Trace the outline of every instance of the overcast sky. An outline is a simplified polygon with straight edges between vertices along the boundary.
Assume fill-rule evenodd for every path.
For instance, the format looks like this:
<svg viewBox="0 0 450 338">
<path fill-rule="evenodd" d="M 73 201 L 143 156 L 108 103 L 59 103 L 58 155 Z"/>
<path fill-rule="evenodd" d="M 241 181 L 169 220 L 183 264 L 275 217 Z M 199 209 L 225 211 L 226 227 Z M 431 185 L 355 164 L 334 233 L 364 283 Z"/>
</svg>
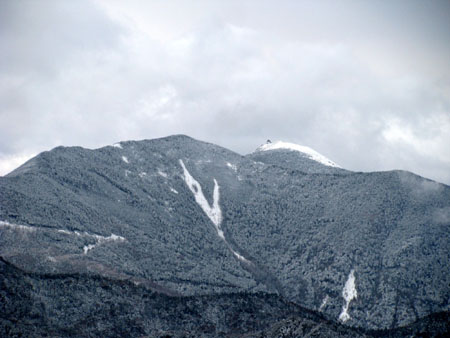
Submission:
<svg viewBox="0 0 450 338">
<path fill-rule="evenodd" d="M 221 145 L 242 154 L 251 152 L 267 139 L 288 141 L 311 147 L 347 169 L 362 171 L 405 169 L 450 185 L 450 1 L 279 1 L 194 1 L 115 1 L 111 0 L 43 1 L 0 0 L 0 175 L 6 174 L 32 156 L 59 145 L 95 148 L 123 140 L 149 139 L 180 133 Z"/>
</svg>

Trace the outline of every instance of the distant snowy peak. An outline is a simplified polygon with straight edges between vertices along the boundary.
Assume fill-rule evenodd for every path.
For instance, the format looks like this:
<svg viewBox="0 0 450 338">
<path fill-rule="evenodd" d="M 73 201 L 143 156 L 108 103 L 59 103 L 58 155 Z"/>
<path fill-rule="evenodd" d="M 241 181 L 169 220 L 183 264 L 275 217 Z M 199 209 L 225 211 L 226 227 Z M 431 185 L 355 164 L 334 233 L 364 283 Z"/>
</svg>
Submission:
<svg viewBox="0 0 450 338">
<path fill-rule="evenodd" d="M 258 147 L 256 151 L 283 150 L 288 150 L 301 152 L 303 154 L 308 158 L 318 162 L 324 165 L 332 167 L 341 168 L 339 165 L 317 152 L 309 147 L 287 142 L 279 141 L 274 142 L 269 142 Z"/>
</svg>

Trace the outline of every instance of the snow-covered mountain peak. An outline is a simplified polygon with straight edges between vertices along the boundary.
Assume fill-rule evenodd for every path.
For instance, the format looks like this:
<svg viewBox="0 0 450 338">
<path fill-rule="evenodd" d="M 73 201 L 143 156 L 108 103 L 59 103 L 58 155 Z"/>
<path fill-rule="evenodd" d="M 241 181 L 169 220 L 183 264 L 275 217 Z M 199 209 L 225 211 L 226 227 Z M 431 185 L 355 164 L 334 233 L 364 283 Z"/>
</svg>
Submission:
<svg viewBox="0 0 450 338">
<path fill-rule="evenodd" d="M 257 151 L 282 150 L 299 151 L 307 157 L 324 165 L 332 167 L 341 168 L 339 165 L 317 152 L 309 147 L 287 142 L 282 141 L 278 141 L 272 142 L 268 141 L 267 143 L 262 145 L 255 150 Z"/>
</svg>

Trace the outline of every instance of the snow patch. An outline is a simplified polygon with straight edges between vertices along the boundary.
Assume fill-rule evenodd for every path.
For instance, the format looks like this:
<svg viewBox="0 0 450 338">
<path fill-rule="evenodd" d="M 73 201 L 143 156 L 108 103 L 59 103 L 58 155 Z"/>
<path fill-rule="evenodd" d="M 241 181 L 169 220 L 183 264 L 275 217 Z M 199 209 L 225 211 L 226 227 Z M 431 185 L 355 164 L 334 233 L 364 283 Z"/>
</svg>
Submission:
<svg viewBox="0 0 450 338">
<path fill-rule="evenodd" d="M 126 240 L 124 237 L 113 234 L 110 234 L 112 235 L 106 237 L 104 236 L 92 234 L 85 232 L 84 235 L 88 237 L 94 238 L 96 242 L 95 244 L 90 244 L 83 247 L 83 252 L 85 255 L 91 250 L 98 246 L 107 242 L 114 242 L 119 241 L 117 242 L 122 242 Z"/>
<path fill-rule="evenodd" d="M 343 306 L 341 314 L 339 315 L 339 319 L 343 322 L 345 322 L 351 318 L 348 312 L 349 305 L 352 300 L 357 298 L 357 293 L 355 285 L 355 281 L 354 270 L 352 269 L 350 273 L 343 289 L 342 295 L 345 301 L 345 305 Z"/>
<path fill-rule="evenodd" d="M 178 194 L 178 191 L 173 188 L 170 188 L 170 191 L 176 194 Z"/>
<path fill-rule="evenodd" d="M 146 172 L 142 172 L 138 174 L 140 178 L 143 178 L 148 175 L 147 174 Z"/>
<path fill-rule="evenodd" d="M 117 143 L 114 143 L 113 146 L 114 147 L 116 148 L 123 149 L 120 143 L 121 142 Z"/>
<path fill-rule="evenodd" d="M 229 162 L 226 162 L 226 165 L 231 169 L 236 172 L 237 172 L 237 166 Z"/>
<path fill-rule="evenodd" d="M 306 155 L 307 157 L 324 165 L 334 167 L 341 168 L 339 165 L 317 152 L 309 147 L 287 142 L 279 141 L 271 143 L 267 143 L 259 147 L 256 151 L 267 151 L 272 150 L 283 149 L 300 152 Z"/>
<path fill-rule="evenodd" d="M 107 237 L 98 235 L 93 235 L 99 242 L 116 241 L 125 241 L 125 239 L 124 237 L 113 234 L 111 234 L 111 235 Z"/>
<path fill-rule="evenodd" d="M 90 250 L 94 249 L 96 245 L 92 244 L 88 245 L 83 247 L 83 253 L 86 255 Z"/>
<path fill-rule="evenodd" d="M 127 163 L 128 165 L 129 161 L 126 156 L 122 156 L 122 160 L 126 163 Z"/>
</svg>

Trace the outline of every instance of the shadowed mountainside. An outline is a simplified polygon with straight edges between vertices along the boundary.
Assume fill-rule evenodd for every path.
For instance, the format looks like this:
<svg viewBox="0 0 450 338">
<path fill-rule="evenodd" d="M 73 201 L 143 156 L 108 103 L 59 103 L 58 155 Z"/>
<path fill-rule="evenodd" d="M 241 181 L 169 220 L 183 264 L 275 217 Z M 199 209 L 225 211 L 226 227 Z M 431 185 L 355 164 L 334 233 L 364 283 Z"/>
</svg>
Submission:
<svg viewBox="0 0 450 338">
<path fill-rule="evenodd" d="M 424 333 L 437 337 L 442 336 L 449 330 L 448 314 L 438 314 L 431 318 L 426 318 L 407 327 L 388 331 L 366 331 L 349 328 L 328 320 L 321 315 L 284 300 L 278 296 L 261 293 L 252 294 L 238 293 L 204 296 L 176 297 L 164 295 L 129 281 L 121 281 L 85 274 L 44 274 L 23 272 L 0 257 L 0 335 L 4 337 L 8 336 L 101 336 L 106 337 L 121 336 L 182 337 L 292 337 L 307 336 L 334 337 L 404 337 L 419 336 Z"/>
</svg>

